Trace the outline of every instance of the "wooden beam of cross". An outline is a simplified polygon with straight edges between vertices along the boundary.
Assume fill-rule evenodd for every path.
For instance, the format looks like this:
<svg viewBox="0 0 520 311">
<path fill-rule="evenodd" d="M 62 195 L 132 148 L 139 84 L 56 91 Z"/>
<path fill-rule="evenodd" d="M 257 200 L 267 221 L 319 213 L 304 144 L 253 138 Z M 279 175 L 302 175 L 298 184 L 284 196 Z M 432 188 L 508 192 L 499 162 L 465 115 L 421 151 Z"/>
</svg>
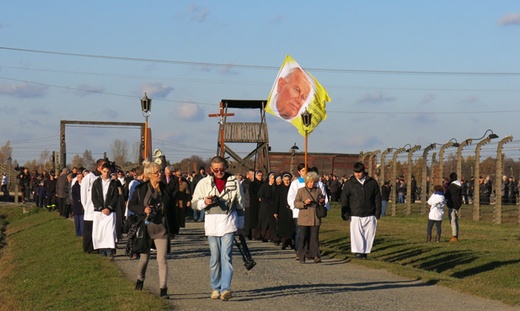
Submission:
<svg viewBox="0 0 520 311">
<path fill-rule="evenodd" d="M 224 118 L 229 116 L 233 116 L 236 114 L 232 113 L 225 113 L 224 109 L 224 105 L 222 101 L 220 103 L 220 112 L 217 114 L 208 114 L 208 117 L 219 117 L 219 131 L 221 152 L 221 156 L 224 157 L 225 152 L 224 135 Z"/>
</svg>

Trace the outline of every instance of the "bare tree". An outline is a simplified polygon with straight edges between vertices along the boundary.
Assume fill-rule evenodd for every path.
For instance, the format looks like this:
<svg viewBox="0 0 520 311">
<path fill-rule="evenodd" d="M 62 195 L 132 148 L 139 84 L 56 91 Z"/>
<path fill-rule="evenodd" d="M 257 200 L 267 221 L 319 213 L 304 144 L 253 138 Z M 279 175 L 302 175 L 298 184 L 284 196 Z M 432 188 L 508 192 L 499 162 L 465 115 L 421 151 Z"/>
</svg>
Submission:
<svg viewBox="0 0 520 311">
<path fill-rule="evenodd" d="M 53 165 L 49 150 L 46 149 L 40 153 L 40 155 L 38 164 L 42 170 L 46 170 L 49 171 L 52 167 Z"/>
<path fill-rule="evenodd" d="M 128 157 L 128 144 L 127 140 L 115 139 L 112 144 L 110 148 L 111 150 L 113 160 L 116 164 L 122 166 L 123 164 L 124 166 L 127 161 Z"/>
<path fill-rule="evenodd" d="M 90 150 L 85 150 L 82 157 L 83 161 L 84 167 L 90 170 L 90 169 L 94 169 L 95 161 Z"/>
<path fill-rule="evenodd" d="M 7 163 L 7 159 L 11 157 L 12 157 L 12 148 L 10 142 L 10 140 L 6 140 L 8 141 L 1 147 L 0 148 L 0 163 Z"/>
<path fill-rule="evenodd" d="M 83 167 L 84 167 L 84 163 L 83 158 L 76 154 L 73 158 L 71 164 L 72 167 L 78 167 L 76 168 Z"/>
<path fill-rule="evenodd" d="M 141 145 L 139 141 L 135 141 L 132 148 L 132 155 L 131 159 L 134 159 L 135 161 L 135 163 L 140 164 L 139 162 L 140 156 L 141 150 L 140 152 Z"/>
</svg>

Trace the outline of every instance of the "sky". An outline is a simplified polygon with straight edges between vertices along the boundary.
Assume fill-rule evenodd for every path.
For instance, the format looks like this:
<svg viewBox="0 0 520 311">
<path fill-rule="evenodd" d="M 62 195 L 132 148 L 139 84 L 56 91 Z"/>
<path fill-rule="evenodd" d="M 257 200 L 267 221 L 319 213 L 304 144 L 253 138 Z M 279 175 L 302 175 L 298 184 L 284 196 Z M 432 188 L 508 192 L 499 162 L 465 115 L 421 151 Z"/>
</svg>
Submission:
<svg viewBox="0 0 520 311">
<path fill-rule="evenodd" d="M 217 150 L 218 120 L 207 115 L 218 112 L 221 99 L 266 100 L 285 56 L 290 55 L 325 87 L 331 99 L 327 106 L 327 117 L 309 137 L 308 152 L 355 153 L 418 145 L 443 144 L 454 138 L 460 142 L 468 138 L 481 138 L 489 128 L 502 139 L 507 135 L 513 135 L 513 141 L 503 146 L 506 157 L 520 159 L 520 135 L 517 125 L 520 108 L 520 1 L 456 1 L 260 1 L 62 1 L 33 1 L 19 0 L 0 3 L 0 146 L 9 140 L 13 149 L 13 159 L 20 163 L 39 158 L 42 150 L 59 151 L 59 126 L 61 120 L 92 121 L 145 122 L 139 103 L 145 92 L 153 100 L 149 124 L 153 135 L 152 147 L 161 149 L 169 161 L 176 162 L 196 154 L 207 160 Z M 140 137 L 136 128 L 110 128 L 68 126 L 67 131 L 67 159 L 90 149 L 95 159 L 103 156 L 115 139 L 126 140 L 131 150 Z M 288 121 L 266 114 L 271 150 L 286 153 L 295 142 L 303 152 L 304 139 Z M 255 110 L 230 109 L 235 115 L 228 122 L 260 122 L 260 112 Z M 494 156 L 498 143 L 498 138 L 482 148 L 482 157 Z M 254 148 L 251 144 L 232 145 L 233 150 L 244 156 Z M 473 153 L 477 140 L 464 153 Z"/>
</svg>

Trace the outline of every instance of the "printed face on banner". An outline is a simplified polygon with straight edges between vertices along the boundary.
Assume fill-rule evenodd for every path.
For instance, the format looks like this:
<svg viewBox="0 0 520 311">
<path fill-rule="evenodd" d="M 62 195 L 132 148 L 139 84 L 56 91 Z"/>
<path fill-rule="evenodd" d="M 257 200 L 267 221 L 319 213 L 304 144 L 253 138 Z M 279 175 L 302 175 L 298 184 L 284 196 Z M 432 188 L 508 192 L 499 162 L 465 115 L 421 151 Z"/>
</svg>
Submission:
<svg viewBox="0 0 520 311">
<path fill-rule="evenodd" d="M 298 115 L 301 108 L 307 101 L 311 92 L 311 82 L 301 68 L 295 68 L 289 72 L 286 76 L 278 78 L 277 90 L 278 94 L 276 102 L 276 108 L 280 116 L 284 119 L 288 120 L 292 119 Z"/>
</svg>

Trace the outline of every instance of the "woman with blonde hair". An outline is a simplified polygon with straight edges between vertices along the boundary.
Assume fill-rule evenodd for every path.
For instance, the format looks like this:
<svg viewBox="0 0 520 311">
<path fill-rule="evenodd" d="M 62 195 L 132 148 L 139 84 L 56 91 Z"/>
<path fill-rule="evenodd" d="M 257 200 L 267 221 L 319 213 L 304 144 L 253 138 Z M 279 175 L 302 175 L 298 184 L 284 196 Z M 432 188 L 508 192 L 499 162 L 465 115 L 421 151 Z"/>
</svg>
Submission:
<svg viewBox="0 0 520 311">
<path fill-rule="evenodd" d="M 314 258 L 314 263 L 321 263 L 319 247 L 319 228 L 321 224 L 321 219 L 317 216 L 316 211 L 318 205 L 325 205 L 325 199 L 324 194 L 318 186 L 319 177 L 316 172 L 309 172 L 304 178 L 305 187 L 298 189 L 294 202 L 294 207 L 299 209 L 298 218 L 298 225 L 300 228 L 300 238 L 298 247 L 298 251 L 300 263 L 305 263 L 305 257 Z"/>
<path fill-rule="evenodd" d="M 145 246 L 140 255 L 140 259 L 138 265 L 138 274 L 135 289 L 142 290 L 148 263 L 150 256 L 150 249 L 153 242 L 157 251 L 157 258 L 159 278 L 160 294 L 162 298 L 168 299 L 167 288 L 168 269 L 167 262 L 167 255 L 169 243 L 169 232 L 166 209 L 171 203 L 172 198 L 166 189 L 166 185 L 161 182 L 161 168 L 156 162 L 143 161 L 144 175 L 148 180 L 138 185 L 135 190 L 129 202 L 128 206 L 129 210 L 135 214 L 138 222 L 145 228 Z"/>
</svg>

